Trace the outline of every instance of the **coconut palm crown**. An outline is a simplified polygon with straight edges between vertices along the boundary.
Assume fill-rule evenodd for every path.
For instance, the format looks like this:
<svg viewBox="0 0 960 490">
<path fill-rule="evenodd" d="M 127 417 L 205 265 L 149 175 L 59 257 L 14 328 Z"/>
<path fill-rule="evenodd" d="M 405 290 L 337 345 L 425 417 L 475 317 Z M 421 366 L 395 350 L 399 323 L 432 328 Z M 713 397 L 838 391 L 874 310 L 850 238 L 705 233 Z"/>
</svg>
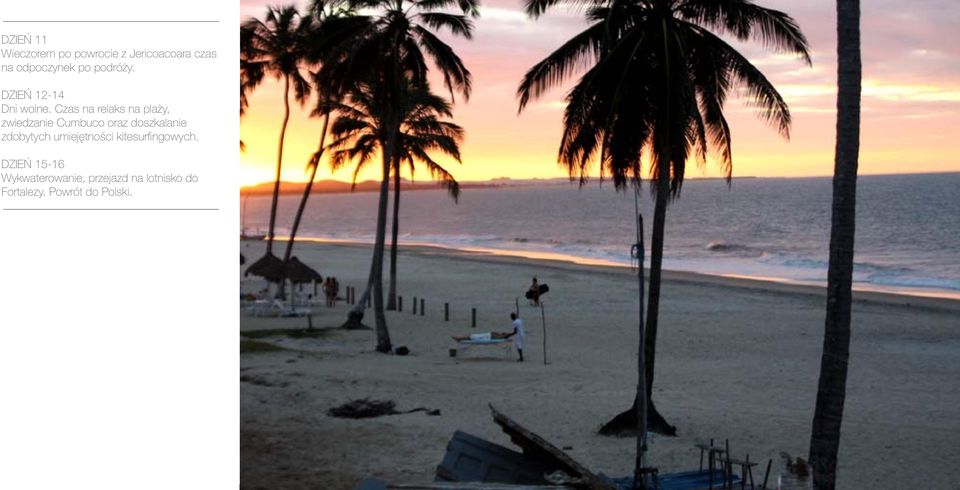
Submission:
<svg viewBox="0 0 960 490">
<path fill-rule="evenodd" d="M 618 189 L 641 176 L 641 154 L 649 150 L 652 177 L 655 181 L 662 170 L 669 174 L 671 196 L 680 191 L 688 159 L 694 156 L 699 163 L 705 163 L 708 145 L 713 145 L 725 177 L 730 178 L 732 170 L 731 134 L 723 109 L 731 90 L 741 86 L 749 103 L 756 107 L 760 116 L 788 138 L 791 118 L 787 104 L 767 78 L 719 35 L 727 34 L 741 41 L 756 40 L 778 52 L 793 54 L 810 64 L 807 42 L 796 23 L 785 13 L 760 7 L 746 0 L 618 0 L 583 2 L 590 25 L 528 71 L 518 90 L 521 112 L 528 103 L 573 76 L 580 68 L 588 68 L 565 98 L 564 129 L 559 152 L 559 161 L 584 182 L 594 157 L 599 158 L 601 175 L 609 173 Z M 526 12 L 533 17 L 562 2 L 558 0 L 527 0 Z"/>
<path fill-rule="evenodd" d="M 392 159 L 392 168 L 394 172 L 399 170 L 401 164 L 406 164 L 412 174 L 416 163 L 424 163 L 433 178 L 440 181 L 454 199 L 459 198 L 459 184 L 451 174 L 431 157 L 430 152 L 438 152 L 449 156 L 458 162 L 462 161 L 459 146 L 464 134 L 463 128 L 451 122 L 440 119 L 452 117 L 452 106 L 448 101 L 430 92 L 429 87 L 407 84 L 401 91 L 399 109 L 401 125 L 397 137 L 397 147 Z M 329 147 L 336 150 L 331 155 L 331 167 L 334 172 L 353 160 L 356 164 L 353 174 L 354 185 L 360 172 L 383 148 L 388 129 L 384 124 L 385 112 L 376 102 L 372 88 L 366 85 L 360 85 L 349 92 L 347 103 L 335 106 L 339 115 L 331 127 L 332 142 Z"/>
</svg>

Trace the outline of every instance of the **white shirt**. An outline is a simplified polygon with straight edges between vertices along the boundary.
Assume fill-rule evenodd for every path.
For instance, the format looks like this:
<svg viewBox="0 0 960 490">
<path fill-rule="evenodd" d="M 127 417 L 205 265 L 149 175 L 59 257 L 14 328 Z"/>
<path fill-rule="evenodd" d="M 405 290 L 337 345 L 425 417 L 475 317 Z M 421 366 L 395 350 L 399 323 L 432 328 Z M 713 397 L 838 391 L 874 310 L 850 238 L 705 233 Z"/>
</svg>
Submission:
<svg viewBox="0 0 960 490">
<path fill-rule="evenodd" d="M 516 333 L 514 337 L 514 343 L 518 349 L 522 349 L 524 343 L 525 337 L 525 333 L 522 320 L 520 318 L 516 318 L 512 323 Z"/>
</svg>

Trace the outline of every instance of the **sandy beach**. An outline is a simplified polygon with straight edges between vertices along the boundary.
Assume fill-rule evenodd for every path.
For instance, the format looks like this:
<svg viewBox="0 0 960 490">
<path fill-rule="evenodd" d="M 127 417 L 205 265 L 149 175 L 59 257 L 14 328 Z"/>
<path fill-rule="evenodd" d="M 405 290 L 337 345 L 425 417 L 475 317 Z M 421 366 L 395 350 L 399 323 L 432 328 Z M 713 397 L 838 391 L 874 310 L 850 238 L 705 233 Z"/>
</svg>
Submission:
<svg viewBox="0 0 960 490">
<path fill-rule="evenodd" d="M 511 442 L 490 419 L 489 403 L 571 454 L 593 470 L 620 477 L 632 471 L 635 440 L 596 436 L 598 426 L 631 404 L 636 382 L 637 284 L 630 269 L 487 255 L 411 246 L 400 251 L 398 292 L 404 299 L 404 312 L 386 312 L 393 344 L 409 347 L 409 357 L 374 353 L 374 332 L 338 330 L 350 306 L 341 302 L 334 308 L 316 307 L 311 322 L 325 332 L 317 339 L 265 338 L 283 350 L 241 354 L 241 487 L 347 489 L 370 475 L 394 482 L 430 482 L 452 434 L 458 429 L 509 447 Z M 806 457 L 817 384 L 824 318 L 824 295 L 820 288 L 679 273 L 666 274 L 662 295 L 654 400 L 680 436 L 651 438 L 651 461 L 663 473 L 697 468 L 698 451 L 692 445 L 712 438 L 730 440 L 733 454 L 763 463 L 773 457 L 772 480 L 785 471 L 779 452 Z M 838 471 L 838 488 L 920 488 L 957 490 L 960 483 L 960 301 L 855 292 L 850 366 Z M 508 315 L 534 275 L 552 289 L 544 298 L 548 364 L 544 366 L 544 334 L 539 309 L 519 302 L 527 333 L 526 362 L 521 364 L 497 351 L 477 350 L 450 358 L 451 336 L 511 328 Z M 369 267 L 369 246 L 306 243 L 297 245 L 296 255 L 325 275 L 337 276 L 343 286 L 361 287 Z M 357 421 L 326 416 L 326 410 L 356 398 L 396 400 L 399 411 L 422 407 L 441 410 L 440 417 L 417 412 Z M 240 331 L 306 327 L 306 318 L 256 318 L 242 315 Z M 250 261 L 262 255 L 263 243 L 241 242 L 241 251 Z M 425 299 L 427 314 L 414 316 L 409 305 L 414 296 Z M 240 288 L 252 292 L 262 287 L 258 279 L 244 279 Z M 470 308 L 477 308 L 478 328 L 470 329 Z M 443 320 L 443 302 L 451 304 L 450 322 Z M 363 323 L 373 326 L 371 309 Z"/>
</svg>

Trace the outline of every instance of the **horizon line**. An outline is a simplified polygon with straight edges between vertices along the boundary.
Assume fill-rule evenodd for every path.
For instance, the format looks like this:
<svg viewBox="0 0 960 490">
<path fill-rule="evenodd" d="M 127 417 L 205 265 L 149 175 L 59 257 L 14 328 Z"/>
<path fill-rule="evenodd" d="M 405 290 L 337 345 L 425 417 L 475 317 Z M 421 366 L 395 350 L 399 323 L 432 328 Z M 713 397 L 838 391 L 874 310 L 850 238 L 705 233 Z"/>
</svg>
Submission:
<svg viewBox="0 0 960 490">
<path fill-rule="evenodd" d="M 561 181 L 578 182 L 578 177 L 539 177 L 517 178 L 505 176 L 498 176 L 483 180 L 468 180 L 460 181 L 460 185 L 469 184 L 487 184 L 500 182 Z M 731 180 L 751 179 L 795 179 L 832 178 L 833 174 L 825 174 L 821 175 L 791 176 L 732 176 Z M 862 173 L 857 176 L 890 176 L 913 175 L 936 175 L 960 173 L 960 170 L 949 170 L 951 171 L 884 173 Z M 251 184 L 241 184 L 240 189 L 251 188 L 276 183 L 273 179 Z M 350 181 L 346 181 L 333 178 L 314 180 L 314 184 L 322 182 L 328 182 L 349 185 L 355 185 Z M 439 180 L 428 179 L 413 181 L 407 178 L 401 178 L 405 183 L 426 184 L 441 183 Z M 725 177 L 690 177 L 684 179 L 685 182 L 701 180 L 705 181 L 720 180 L 725 180 Z M 281 184 L 307 184 L 307 180 L 299 181 L 281 180 Z M 599 176 L 588 177 L 588 183 L 594 181 L 607 182 L 611 179 L 605 178 L 601 180 Z M 380 182 L 375 179 L 366 179 L 356 182 L 357 186 L 367 182 Z"/>
</svg>

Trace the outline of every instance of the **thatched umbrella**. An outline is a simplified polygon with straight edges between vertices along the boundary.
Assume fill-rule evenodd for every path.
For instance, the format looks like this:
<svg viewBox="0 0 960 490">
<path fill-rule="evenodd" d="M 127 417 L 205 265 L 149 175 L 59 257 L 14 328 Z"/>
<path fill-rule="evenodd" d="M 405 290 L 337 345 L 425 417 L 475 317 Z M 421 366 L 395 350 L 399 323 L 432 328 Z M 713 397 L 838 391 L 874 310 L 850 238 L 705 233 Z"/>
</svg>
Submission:
<svg viewBox="0 0 960 490">
<path fill-rule="evenodd" d="M 300 285 L 302 290 L 302 284 L 314 282 L 314 295 L 316 295 L 316 282 L 322 282 L 323 278 L 318 272 L 295 257 L 291 257 L 288 261 L 285 269 L 284 280 L 289 280 L 292 288 L 294 284 Z"/>
<path fill-rule="evenodd" d="M 289 259 L 287 264 L 285 278 L 296 284 L 300 284 L 314 282 L 322 282 L 323 278 L 318 272 L 295 257 Z"/>
<path fill-rule="evenodd" d="M 244 276 L 253 275 L 262 277 L 271 282 L 278 282 L 282 280 L 283 276 L 283 261 L 271 253 L 268 253 L 256 261 L 245 271 Z"/>
</svg>

